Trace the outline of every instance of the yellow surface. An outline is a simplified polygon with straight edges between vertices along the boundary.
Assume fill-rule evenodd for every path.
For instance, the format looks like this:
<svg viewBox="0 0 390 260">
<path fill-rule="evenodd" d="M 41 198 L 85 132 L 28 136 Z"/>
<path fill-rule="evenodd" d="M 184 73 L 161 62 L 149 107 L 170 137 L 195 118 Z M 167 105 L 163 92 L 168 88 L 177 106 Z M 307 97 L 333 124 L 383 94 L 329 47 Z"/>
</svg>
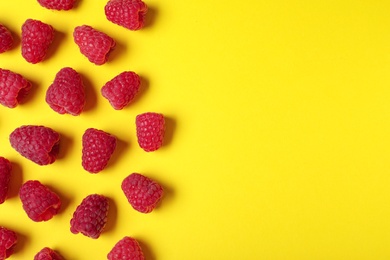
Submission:
<svg viewBox="0 0 390 260">
<path fill-rule="evenodd" d="M 11 259 L 32 259 L 34 254 L 46 246 L 56 249 L 67 259 L 82 260 L 103 259 L 116 241 L 127 235 L 139 239 L 147 259 L 165 260 L 204 259 L 354 259 L 390 259 L 390 191 L 389 149 L 390 114 L 390 4 L 385 1 L 350 1 L 346 0 L 314 1 L 279 1 L 252 0 L 245 2 L 200 0 L 196 1 L 146 0 L 150 8 L 146 27 L 135 33 L 106 21 L 103 10 L 106 1 L 80 0 L 75 10 L 58 12 L 44 9 L 34 0 L 0 1 L 0 22 L 9 27 L 17 39 L 17 45 L 10 51 L 0 55 L 0 67 L 15 71 L 33 82 L 33 89 L 25 103 L 14 109 L 0 107 L 0 154 L 12 161 L 14 168 L 9 199 L 0 206 L 0 224 L 15 230 L 19 236 L 19 243 Z M 60 157 L 54 164 L 41 167 L 23 158 L 9 146 L 8 137 L 11 131 L 22 124 L 41 124 L 51 127 L 62 134 Z M 59 69 L 67 65 L 82 73 L 87 87 L 87 110 L 78 117 L 57 114 L 44 102 L 45 92 Z M 92 193 L 100 193 L 109 197 L 111 206 L 107 227 L 98 240 L 70 233 L 69 222 L 75 208 L 85 196 Z M 57 192 L 63 201 L 63 208 L 57 216 L 45 223 L 33 223 L 23 211 L 17 193 L 22 182 L 36 178 Z M 87 127 L 95 127 L 116 135 L 120 141 L 117 149 L 107 169 L 96 175 L 89 174 L 81 168 L 81 135 Z M 167 193 L 157 210 L 147 215 L 136 212 L 130 207 L 120 189 L 121 180 L 132 172 L 140 172 L 162 183 Z M 36 65 L 28 64 L 20 55 L 20 27 L 27 18 L 34 18 L 50 24 L 58 31 L 47 60 Z M 92 65 L 79 51 L 72 38 L 73 27 L 87 23 L 115 38 L 118 44 L 108 63 L 102 66 Z M 136 143 L 134 119 L 137 114 L 147 111 L 162 112 L 169 118 L 167 142 L 160 151 L 145 154 Z M 124 70 L 132 70 L 143 76 L 141 91 L 135 103 L 120 111 L 114 111 L 99 91 L 104 83 Z"/>
</svg>

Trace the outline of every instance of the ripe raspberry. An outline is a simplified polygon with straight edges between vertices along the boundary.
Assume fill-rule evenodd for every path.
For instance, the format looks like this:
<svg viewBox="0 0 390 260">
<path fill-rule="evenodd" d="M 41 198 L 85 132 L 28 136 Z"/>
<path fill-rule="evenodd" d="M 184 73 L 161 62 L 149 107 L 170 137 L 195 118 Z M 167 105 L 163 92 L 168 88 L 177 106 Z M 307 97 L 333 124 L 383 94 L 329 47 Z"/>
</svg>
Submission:
<svg viewBox="0 0 390 260">
<path fill-rule="evenodd" d="M 32 84 L 19 74 L 13 72 L 9 70 L 3 69 L 0 68 L 0 104 L 7 107 L 11 108 L 15 108 L 28 94 L 32 86 Z"/>
<path fill-rule="evenodd" d="M 123 109 L 126 106 L 133 100 L 139 89 L 140 83 L 140 77 L 135 73 L 130 71 L 126 71 L 121 73 L 109 81 L 102 87 L 101 92 L 104 97 L 109 100 L 110 103 L 114 109 L 119 110 Z"/>
<path fill-rule="evenodd" d="M 22 43 L 22 55 L 27 62 L 34 64 L 43 61 L 52 42 L 54 38 L 54 30 L 52 26 L 44 23 L 38 20 L 27 19 L 22 26 L 21 45 Z"/>
<path fill-rule="evenodd" d="M 73 234 L 77 234 L 80 232 L 84 235 L 91 238 L 96 239 L 100 236 L 106 224 L 109 206 L 108 200 L 105 196 L 97 194 L 92 194 L 85 197 L 81 203 L 76 209 L 70 222 L 71 227 L 70 230 Z"/>
<path fill-rule="evenodd" d="M 75 43 L 79 46 L 81 53 L 87 57 L 89 61 L 97 65 L 101 65 L 107 62 L 109 54 L 114 48 L 116 44 L 114 40 L 110 37 L 104 33 L 97 30 L 87 25 L 83 25 L 75 28 L 73 34 L 74 39 Z"/>
<path fill-rule="evenodd" d="M 61 256 L 55 251 L 50 248 L 46 247 L 41 250 L 34 256 L 34 260 L 63 260 L 62 256 Z"/>
<path fill-rule="evenodd" d="M 0 204 L 4 203 L 5 199 L 7 198 L 8 186 L 10 181 L 12 166 L 10 162 L 5 158 L 0 156 Z"/>
<path fill-rule="evenodd" d="M 137 240 L 131 237 L 125 236 L 125 237 L 118 241 L 109 253 L 108 252 L 107 259 L 110 260 L 144 260 L 144 256 L 141 248 Z"/>
<path fill-rule="evenodd" d="M 12 255 L 13 251 L 14 248 L 17 242 L 17 236 L 15 232 L 4 227 L 0 227 L 0 260 L 5 259 Z"/>
<path fill-rule="evenodd" d="M 136 129 L 138 141 L 139 146 L 147 152 L 154 151 L 158 149 L 162 146 L 165 130 L 165 122 L 163 114 L 155 113 L 151 112 L 147 112 L 136 116 Z"/>
<path fill-rule="evenodd" d="M 138 173 L 132 173 L 123 180 L 121 187 L 128 201 L 134 209 L 142 213 L 150 213 L 156 206 L 162 197 L 163 195 L 163 190 L 162 186 L 153 180 L 149 178 Z"/>
<path fill-rule="evenodd" d="M 67 113 L 75 116 L 79 115 L 82 111 L 84 107 L 85 101 L 85 92 L 84 87 L 81 76 L 73 69 L 68 67 L 64 67 L 57 73 L 52 85 L 50 85 L 46 93 L 46 101 L 52 109 L 60 114 L 64 114 Z"/>
<path fill-rule="evenodd" d="M 22 203 L 24 209 L 30 219 L 36 222 L 46 221 L 50 220 L 53 216 L 57 214 L 61 206 L 61 201 L 57 194 L 52 191 L 47 187 L 36 180 L 29 180 L 22 185 L 19 192 L 19 196 Z"/>
<path fill-rule="evenodd" d="M 48 9 L 61 10 L 69 10 L 73 8 L 75 1 L 76 0 L 38 0 L 39 4 L 44 7 Z"/>
<path fill-rule="evenodd" d="M 113 23 L 124 27 L 131 30 L 139 30 L 144 26 L 144 22 L 146 14 L 148 9 L 146 4 L 140 0 L 109 0 L 105 7 L 106 18 Z"/>
<path fill-rule="evenodd" d="M 55 161 L 59 151 L 59 147 L 60 135 L 56 132 L 50 128 L 43 126 L 30 125 L 26 125 L 18 128 L 13 131 L 10 135 L 10 142 L 12 147 L 23 156 L 28 159 L 40 165 L 46 165 L 51 164 Z"/>
<path fill-rule="evenodd" d="M 83 135 L 82 140 L 82 165 L 84 169 L 91 173 L 97 173 L 103 170 L 107 166 L 108 162 L 116 147 L 116 137 L 112 135 L 101 130 L 96 129 L 92 128 L 88 128 Z"/>
<path fill-rule="evenodd" d="M 6 51 L 10 50 L 14 42 L 14 40 L 11 33 L 4 25 L 0 24 L 0 53 L 6 52 Z"/>
</svg>

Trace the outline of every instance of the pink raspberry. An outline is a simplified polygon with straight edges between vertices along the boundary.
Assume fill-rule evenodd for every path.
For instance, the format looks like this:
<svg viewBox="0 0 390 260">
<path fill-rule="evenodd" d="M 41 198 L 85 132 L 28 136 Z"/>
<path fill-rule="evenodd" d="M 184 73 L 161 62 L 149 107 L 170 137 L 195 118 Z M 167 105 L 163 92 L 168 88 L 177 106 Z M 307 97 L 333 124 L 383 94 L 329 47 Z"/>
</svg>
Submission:
<svg viewBox="0 0 390 260">
<path fill-rule="evenodd" d="M 52 164 L 56 160 L 59 151 L 59 147 L 60 135 L 56 132 L 50 128 L 43 126 L 30 125 L 26 125 L 18 128 L 13 131 L 10 135 L 10 142 L 12 147 L 24 157 L 40 165 L 45 165 Z"/>
<path fill-rule="evenodd" d="M 91 238 L 96 239 L 100 236 L 106 224 L 109 206 L 108 200 L 105 196 L 97 194 L 92 194 L 84 198 L 81 203 L 76 209 L 70 222 L 71 227 L 70 230 L 73 234 L 81 233 L 86 236 Z"/>
<path fill-rule="evenodd" d="M 108 252 L 107 259 L 110 260 L 143 260 L 145 259 L 141 248 L 137 240 L 131 237 L 125 236 L 125 237 L 118 241 L 109 253 Z"/>
<path fill-rule="evenodd" d="M 46 221 L 50 220 L 53 216 L 57 214 L 61 206 L 61 201 L 58 195 L 52 191 L 47 187 L 36 180 L 29 180 L 22 185 L 19 192 L 19 196 L 22 203 L 24 209 L 30 219 L 36 222 Z"/>
<path fill-rule="evenodd" d="M 57 73 L 53 83 L 48 87 L 46 94 L 46 101 L 52 109 L 60 114 L 64 114 L 67 113 L 75 116 L 79 115 L 82 111 L 84 107 L 85 101 L 85 92 L 83 82 L 81 76 L 74 69 L 67 67 L 63 68 Z"/>
<path fill-rule="evenodd" d="M 43 61 L 51 44 L 54 39 L 54 30 L 52 26 L 42 22 L 38 20 L 27 19 L 22 26 L 21 45 L 22 43 L 22 55 L 27 62 L 34 64 Z"/>
<path fill-rule="evenodd" d="M 109 0 L 105 7 L 105 14 L 107 19 L 115 24 L 116 24 L 131 30 L 137 30 L 141 29 L 144 25 L 145 17 L 148 9 L 146 4 L 140 0 Z"/>
<path fill-rule="evenodd" d="M 108 162 L 116 147 L 116 137 L 112 135 L 101 130 L 96 129 L 92 128 L 88 128 L 83 135 L 82 140 L 82 165 L 84 169 L 91 173 L 97 173 L 103 170 L 107 166 Z"/>
<path fill-rule="evenodd" d="M 142 213 L 150 213 L 156 206 L 161 199 L 163 195 L 163 190 L 162 186 L 155 181 L 149 178 L 138 173 L 132 173 L 123 180 L 121 187 L 128 201 L 134 209 Z"/>
<path fill-rule="evenodd" d="M 38 0 L 39 4 L 44 7 L 48 9 L 61 10 L 68 10 L 72 9 L 76 0 Z"/>
<path fill-rule="evenodd" d="M 165 120 L 163 114 L 156 113 L 152 112 L 148 112 L 146 113 L 140 114 L 136 116 L 136 128 L 138 143 L 141 148 L 147 152 L 151 152 L 157 150 L 162 146 L 165 130 Z"/>
<path fill-rule="evenodd" d="M 10 31 L 4 25 L 0 24 L 0 53 L 3 53 L 11 49 L 13 45 L 14 41 L 13 37 Z"/>
<path fill-rule="evenodd" d="M 11 108 L 15 108 L 28 94 L 31 90 L 32 84 L 19 74 L 5 69 L 0 69 L 0 104 L 7 107 Z"/>
<path fill-rule="evenodd" d="M 46 247 L 45 247 L 39 251 L 34 257 L 34 260 L 63 260 L 63 257 L 61 256 L 55 251 L 50 248 Z"/>
<path fill-rule="evenodd" d="M 8 190 L 11 174 L 12 166 L 8 159 L 5 158 L 0 156 L 0 204 L 4 203 L 7 197 Z"/>
<path fill-rule="evenodd" d="M 87 57 L 89 61 L 97 65 L 101 65 L 107 62 L 109 54 L 114 48 L 116 44 L 114 40 L 106 34 L 91 27 L 87 25 L 83 25 L 81 26 L 77 26 L 74 30 L 73 35 L 75 43 L 79 46 L 81 53 Z"/>
<path fill-rule="evenodd" d="M 139 91 L 140 83 L 140 77 L 134 72 L 129 71 L 125 71 L 116 76 L 104 85 L 101 90 L 102 95 L 108 100 L 113 108 L 117 110 L 121 110 L 131 102 Z"/>
<path fill-rule="evenodd" d="M 13 252 L 13 250 L 17 242 L 17 236 L 15 232 L 9 229 L 0 226 L 0 259 L 5 259 L 11 256 Z"/>
</svg>

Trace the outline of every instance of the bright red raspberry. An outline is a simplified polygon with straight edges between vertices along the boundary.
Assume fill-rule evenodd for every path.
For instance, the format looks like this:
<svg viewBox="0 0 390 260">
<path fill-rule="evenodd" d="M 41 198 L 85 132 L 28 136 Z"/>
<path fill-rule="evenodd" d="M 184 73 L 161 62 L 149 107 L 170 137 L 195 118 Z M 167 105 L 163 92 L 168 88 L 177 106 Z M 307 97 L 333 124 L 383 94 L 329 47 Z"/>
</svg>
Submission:
<svg viewBox="0 0 390 260">
<path fill-rule="evenodd" d="M 112 135 L 101 130 L 96 129 L 92 128 L 88 128 L 84 133 L 82 139 L 82 165 L 84 169 L 91 173 L 97 173 L 103 170 L 107 165 L 116 147 L 116 137 Z"/>
<path fill-rule="evenodd" d="M 116 44 L 114 40 L 106 34 L 91 27 L 87 25 L 83 25 L 81 26 L 77 26 L 74 30 L 73 35 L 75 43 L 79 46 L 81 53 L 87 57 L 89 61 L 97 65 L 101 65 L 107 62 L 109 54 L 114 48 Z"/>
<path fill-rule="evenodd" d="M 61 201 L 58 195 L 52 191 L 47 187 L 38 181 L 36 180 L 29 180 L 22 185 L 19 192 L 19 196 L 22 203 L 24 209 L 30 219 L 36 222 L 46 221 L 50 220 L 53 216 L 57 214 L 61 206 Z"/>
<path fill-rule="evenodd" d="M 22 76 L 20 74 L 13 72 L 9 70 L 3 69 L 0 68 L 0 104 L 7 107 L 11 108 L 15 108 L 28 94 L 31 90 L 32 84 Z"/>
<path fill-rule="evenodd" d="M 67 113 L 75 116 L 79 115 L 82 111 L 84 107 L 85 101 L 85 90 L 82 79 L 80 74 L 73 69 L 68 67 L 63 68 L 57 73 L 53 83 L 48 87 L 46 94 L 46 101 L 52 109 L 60 114 L 64 114 Z"/>
<path fill-rule="evenodd" d="M 22 26 L 21 44 L 22 46 L 22 55 L 27 62 L 34 64 L 43 61 L 51 44 L 54 39 L 54 30 L 52 26 L 42 22 L 38 20 L 27 19 Z"/>
<path fill-rule="evenodd" d="M 52 129 L 48 127 L 43 126 L 29 125 L 24 125 L 14 130 L 10 135 L 10 142 L 12 147 L 23 156 L 28 159 L 40 165 L 45 165 L 52 164 L 56 160 L 59 151 L 59 147 L 60 135 Z"/>
<path fill-rule="evenodd" d="M 106 224 L 109 206 L 108 200 L 105 196 L 97 194 L 92 194 L 84 198 L 81 203 L 76 209 L 70 222 L 70 231 L 74 234 L 82 233 L 84 235 L 91 238 L 96 239 L 100 236 Z"/>
<path fill-rule="evenodd" d="M 110 21 L 116 24 L 131 30 L 137 30 L 141 29 L 144 25 L 145 18 L 148 8 L 144 2 L 140 0 L 109 0 L 105 7 L 106 18 Z"/>
<path fill-rule="evenodd" d="M 5 158 L 0 156 L 0 204 L 4 203 L 7 197 L 8 190 L 11 174 L 12 166 L 8 159 Z"/>
<path fill-rule="evenodd" d="M 14 41 L 13 37 L 10 31 L 4 25 L 0 24 L 0 53 L 3 53 L 11 49 L 13 45 Z"/>
<path fill-rule="evenodd" d="M 121 110 L 131 102 L 139 91 L 140 83 L 140 77 L 134 72 L 129 71 L 125 71 L 116 76 L 104 85 L 101 90 L 102 95 L 108 100 L 113 108 L 117 110 Z"/>
<path fill-rule="evenodd" d="M 108 260 L 143 260 L 145 259 L 141 248 L 137 240 L 131 237 L 125 236 L 125 237 L 118 241 L 112 249 L 108 254 L 107 256 Z"/>
<path fill-rule="evenodd" d="M 138 143 L 141 148 L 147 152 L 151 152 L 157 150 L 162 146 L 165 130 L 165 120 L 163 114 L 151 112 L 140 114 L 136 116 L 136 128 Z"/>
<path fill-rule="evenodd" d="M 17 242 L 17 236 L 15 232 L 9 229 L 0 226 L 0 260 L 2 260 L 7 258 L 12 255 L 13 251 L 14 248 Z"/>
<path fill-rule="evenodd" d="M 75 1 L 76 0 L 38 0 L 39 4 L 44 7 L 48 9 L 61 10 L 69 10 L 73 8 Z"/>
<path fill-rule="evenodd" d="M 63 260 L 63 257 L 60 255 L 55 251 L 50 248 L 46 247 L 42 249 L 34 256 L 34 260 Z"/>
<path fill-rule="evenodd" d="M 155 181 L 145 176 L 138 173 L 132 173 L 123 180 L 121 187 L 128 201 L 134 209 L 142 213 L 150 213 L 156 206 L 161 199 L 163 195 L 163 190 L 162 186 Z"/>
</svg>

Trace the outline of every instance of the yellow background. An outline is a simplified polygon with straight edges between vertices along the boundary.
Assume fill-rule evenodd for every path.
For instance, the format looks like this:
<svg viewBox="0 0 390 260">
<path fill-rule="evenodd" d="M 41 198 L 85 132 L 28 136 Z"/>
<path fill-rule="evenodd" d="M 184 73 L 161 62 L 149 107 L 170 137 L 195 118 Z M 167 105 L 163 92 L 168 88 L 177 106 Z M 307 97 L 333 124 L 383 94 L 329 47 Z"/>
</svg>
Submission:
<svg viewBox="0 0 390 260">
<path fill-rule="evenodd" d="M 390 259 L 390 174 L 389 167 L 390 137 L 390 5 L 387 1 L 313 0 L 281 1 L 250 0 L 246 2 L 198 0 L 194 1 L 148 0 L 147 26 L 140 31 L 132 32 L 107 21 L 103 12 L 106 1 L 79 0 L 75 10 L 58 12 L 44 9 L 34 0 L 0 1 L 0 22 L 9 28 L 18 40 L 12 51 L 0 54 L 0 67 L 22 74 L 34 84 L 27 101 L 13 110 L 0 106 L 0 154 L 12 161 L 14 168 L 9 199 L 0 206 L 0 224 L 16 231 L 20 241 L 11 259 L 20 260 L 31 259 L 45 245 L 59 251 L 66 259 L 79 260 L 103 259 L 115 243 L 125 235 L 132 236 L 140 241 L 147 259 L 166 260 L 201 259 L 354 259 Z M 42 124 L 53 128 L 62 135 L 60 156 L 53 165 L 39 166 L 23 158 L 9 146 L 8 136 L 15 128 L 24 124 Z M 87 90 L 87 109 L 78 117 L 57 114 L 44 102 L 45 92 L 59 70 L 66 66 L 72 67 L 82 74 Z M 58 193 L 64 203 L 60 213 L 46 223 L 36 223 L 30 220 L 22 209 L 17 193 L 21 184 L 28 179 L 38 179 Z M 70 233 L 69 222 L 75 208 L 85 196 L 92 193 L 99 193 L 110 197 L 110 209 L 107 227 L 98 240 Z M 91 175 L 81 168 L 81 135 L 87 127 L 95 127 L 116 135 L 119 140 L 118 147 L 107 168 L 99 174 Z M 167 192 L 159 207 L 147 216 L 133 210 L 120 190 L 121 180 L 132 172 L 142 173 L 160 182 Z M 46 61 L 35 65 L 29 64 L 20 55 L 20 27 L 27 18 L 39 19 L 52 25 L 58 31 Z M 106 65 L 96 66 L 81 55 L 72 38 L 73 27 L 86 23 L 105 32 L 117 41 L 117 46 Z M 121 111 L 115 111 L 100 94 L 100 88 L 107 81 L 124 70 L 133 70 L 142 77 L 142 87 L 136 101 Z M 142 152 L 136 141 L 134 120 L 136 115 L 147 111 L 161 112 L 167 116 L 167 135 L 164 147 L 153 153 Z"/>
</svg>

